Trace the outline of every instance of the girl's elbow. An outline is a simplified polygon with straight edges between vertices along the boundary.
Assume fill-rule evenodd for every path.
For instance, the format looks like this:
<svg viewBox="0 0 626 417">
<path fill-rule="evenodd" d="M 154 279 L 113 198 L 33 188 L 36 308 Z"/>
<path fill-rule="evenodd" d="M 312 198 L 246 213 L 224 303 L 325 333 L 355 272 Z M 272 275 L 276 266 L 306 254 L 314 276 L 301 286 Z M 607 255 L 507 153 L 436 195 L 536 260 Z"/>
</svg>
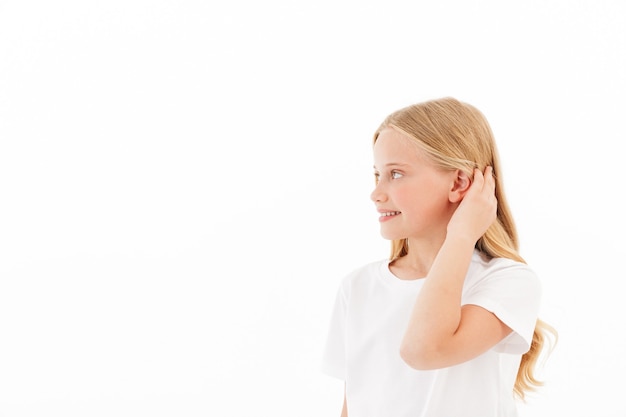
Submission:
<svg viewBox="0 0 626 417">
<path fill-rule="evenodd" d="M 405 343 L 403 343 L 400 348 L 400 357 L 410 367 L 417 370 L 430 370 L 438 368 L 436 358 L 438 357 L 434 351 L 412 345 Z"/>
</svg>

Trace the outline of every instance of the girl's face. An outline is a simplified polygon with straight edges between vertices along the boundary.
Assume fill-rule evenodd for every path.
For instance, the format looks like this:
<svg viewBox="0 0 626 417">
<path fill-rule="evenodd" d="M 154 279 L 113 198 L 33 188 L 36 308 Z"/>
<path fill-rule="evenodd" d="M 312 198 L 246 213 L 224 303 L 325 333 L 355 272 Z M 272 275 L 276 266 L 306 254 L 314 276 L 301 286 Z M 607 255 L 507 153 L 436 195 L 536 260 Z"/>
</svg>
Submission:
<svg viewBox="0 0 626 417">
<path fill-rule="evenodd" d="M 421 150 L 411 143 L 411 139 L 393 128 L 387 128 L 381 131 L 374 146 L 374 167 L 377 184 L 371 196 L 380 215 L 381 235 L 390 240 L 409 238 L 418 239 L 434 239 L 439 240 L 445 237 L 446 227 L 455 207 L 448 197 L 454 184 L 455 172 L 444 170 L 433 165 L 423 154 Z"/>
</svg>

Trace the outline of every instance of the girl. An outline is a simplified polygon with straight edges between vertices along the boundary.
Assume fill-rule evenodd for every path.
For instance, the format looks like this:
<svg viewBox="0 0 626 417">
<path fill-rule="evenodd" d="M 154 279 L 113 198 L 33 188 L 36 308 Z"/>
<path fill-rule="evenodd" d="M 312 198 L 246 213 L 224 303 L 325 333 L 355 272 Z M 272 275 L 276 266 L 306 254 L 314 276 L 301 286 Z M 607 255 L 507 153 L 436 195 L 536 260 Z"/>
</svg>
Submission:
<svg viewBox="0 0 626 417">
<path fill-rule="evenodd" d="M 517 415 L 514 393 L 523 400 L 524 393 L 539 385 L 533 371 L 547 332 L 557 335 L 552 328 L 538 320 L 541 287 L 536 276 L 519 255 L 516 229 L 503 191 L 499 159 L 490 127 L 483 116 L 476 108 L 451 98 L 444 98 L 407 107 L 389 115 L 375 133 L 373 150 L 376 185 L 371 197 L 379 214 L 380 229 L 383 237 L 392 241 L 391 258 L 360 267 L 344 279 L 338 292 L 323 362 L 324 371 L 345 381 L 343 417 L 511 417 Z"/>
</svg>

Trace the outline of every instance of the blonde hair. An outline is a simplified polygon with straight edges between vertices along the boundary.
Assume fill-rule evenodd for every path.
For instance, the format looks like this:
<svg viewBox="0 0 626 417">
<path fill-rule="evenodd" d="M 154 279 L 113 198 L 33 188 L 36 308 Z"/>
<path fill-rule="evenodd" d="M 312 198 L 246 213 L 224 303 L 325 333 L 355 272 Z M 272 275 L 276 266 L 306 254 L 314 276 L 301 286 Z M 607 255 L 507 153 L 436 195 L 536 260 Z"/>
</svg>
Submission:
<svg viewBox="0 0 626 417">
<path fill-rule="evenodd" d="M 490 126 L 481 112 L 472 106 L 452 98 L 443 98 L 405 107 L 393 113 L 386 118 L 374 134 L 374 143 L 383 129 L 392 128 L 413 139 L 414 143 L 428 155 L 433 162 L 442 168 L 453 170 L 460 169 L 472 178 L 475 167 L 483 171 L 488 166 L 492 166 L 496 185 L 495 192 L 498 203 L 496 220 L 476 243 L 476 248 L 490 258 L 503 257 L 526 263 L 520 255 L 517 230 L 503 189 L 499 156 Z M 535 368 L 546 343 L 557 340 L 557 331 L 552 327 L 538 318 L 534 332 L 530 350 L 523 355 L 513 391 L 522 400 L 528 391 L 532 391 L 544 384 L 535 377 Z M 408 254 L 408 243 L 406 239 L 392 241 L 391 260 L 399 258 Z"/>
</svg>

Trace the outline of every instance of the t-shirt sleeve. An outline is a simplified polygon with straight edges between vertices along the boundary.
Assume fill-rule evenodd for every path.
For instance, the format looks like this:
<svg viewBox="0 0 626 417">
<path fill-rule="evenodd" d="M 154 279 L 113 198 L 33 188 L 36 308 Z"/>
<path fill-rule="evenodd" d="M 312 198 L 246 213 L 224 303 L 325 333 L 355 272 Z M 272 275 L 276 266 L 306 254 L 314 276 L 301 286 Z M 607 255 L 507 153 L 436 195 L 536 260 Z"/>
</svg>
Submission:
<svg viewBox="0 0 626 417">
<path fill-rule="evenodd" d="M 335 303 L 331 317 L 326 343 L 321 366 L 322 372 L 339 379 L 345 380 L 346 370 L 346 351 L 345 347 L 346 325 L 347 303 L 347 297 L 343 285 L 337 293 Z"/>
<path fill-rule="evenodd" d="M 503 353 L 522 354 L 526 353 L 530 348 L 540 306 L 541 292 L 541 285 L 535 273 L 525 264 L 513 263 L 504 263 L 504 265 L 488 268 L 483 276 L 470 286 L 463 297 L 462 304 L 478 305 L 493 313 L 504 323 L 512 329 L 512 333 L 506 337 L 493 348 L 497 352 Z"/>
</svg>

